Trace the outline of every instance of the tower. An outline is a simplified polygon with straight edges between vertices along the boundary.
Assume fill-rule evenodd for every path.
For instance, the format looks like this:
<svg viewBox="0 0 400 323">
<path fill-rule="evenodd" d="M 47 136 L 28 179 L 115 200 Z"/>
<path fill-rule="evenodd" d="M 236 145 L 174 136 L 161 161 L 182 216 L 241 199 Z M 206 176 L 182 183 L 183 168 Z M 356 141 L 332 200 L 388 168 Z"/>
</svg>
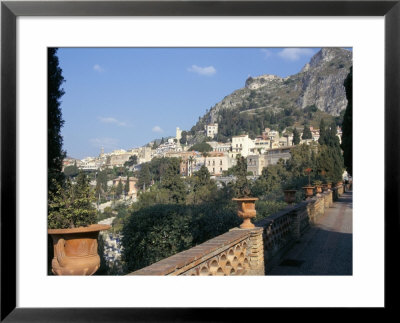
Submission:
<svg viewBox="0 0 400 323">
<path fill-rule="evenodd" d="M 181 131 L 179 127 L 178 127 L 176 127 L 176 138 L 178 141 L 179 143 L 179 141 L 182 137 L 181 138 L 182 130 Z"/>
</svg>

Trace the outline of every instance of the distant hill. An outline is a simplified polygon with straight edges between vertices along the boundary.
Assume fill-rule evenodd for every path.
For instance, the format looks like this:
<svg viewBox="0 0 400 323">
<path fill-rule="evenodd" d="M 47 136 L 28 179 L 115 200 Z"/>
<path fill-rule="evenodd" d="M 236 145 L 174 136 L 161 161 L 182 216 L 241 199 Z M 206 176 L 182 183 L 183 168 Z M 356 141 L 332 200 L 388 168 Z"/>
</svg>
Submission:
<svg viewBox="0 0 400 323">
<path fill-rule="evenodd" d="M 340 124 L 341 116 L 346 108 L 347 102 L 343 82 L 347 75 L 352 64 L 352 52 L 341 48 L 323 48 L 311 58 L 310 62 L 305 65 L 299 73 L 285 78 L 268 74 L 255 77 L 249 77 L 245 82 L 245 87 L 239 89 L 228 95 L 214 106 L 203 116 L 191 130 L 192 135 L 204 129 L 204 124 L 217 122 L 219 126 L 218 140 L 225 141 L 231 136 L 246 132 L 253 137 L 260 134 L 266 126 L 280 131 L 287 127 L 299 127 L 306 123 L 317 127 L 321 118 L 335 120 Z"/>
</svg>

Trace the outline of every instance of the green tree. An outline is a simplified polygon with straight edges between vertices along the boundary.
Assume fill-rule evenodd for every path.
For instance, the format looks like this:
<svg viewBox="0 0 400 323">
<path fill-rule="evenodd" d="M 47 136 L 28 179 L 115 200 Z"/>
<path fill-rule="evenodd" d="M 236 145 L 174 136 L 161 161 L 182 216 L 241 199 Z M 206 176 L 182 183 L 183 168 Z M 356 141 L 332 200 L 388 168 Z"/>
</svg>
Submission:
<svg viewBox="0 0 400 323">
<path fill-rule="evenodd" d="M 300 135 L 296 128 L 294 128 L 293 133 L 293 145 L 298 145 L 300 142 Z"/>
<path fill-rule="evenodd" d="M 72 228 L 82 226 L 86 226 L 97 222 L 96 211 L 92 203 L 95 202 L 94 192 L 90 189 L 88 177 L 83 173 L 79 173 L 76 184 L 72 184 L 68 179 L 63 187 L 54 180 L 56 189 L 56 193 L 50 192 L 50 196 L 48 222 L 49 228 Z"/>
<path fill-rule="evenodd" d="M 169 164 L 162 179 L 161 187 L 169 191 L 170 193 L 170 198 L 172 202 L 177 203 L 184 203 L 186 198 L 186 189 L 185 184 L 179 174 L 180 172 L 180 165 L 179 160 L 175 160 L 171 159 Z"/>
<path fill-rule="evenodd" d="M 182 144 L 186 144 L 187 142 L 187 131 L 182 131 L 181 136 L 180 143 Z"/>
<path fill-rule="evenodd" d="M 124 190 L 126 195 L 129 193 L 130 187 L 130 179 L 128 175 L 127 178 L 126 182 L 124 186 Z"/>
<path fill-rule="evenodd" d="M 207 143 L 206 142 L 202 142 L 194 145 L 189 148 L 189 151 L 207 152 L 209 152 L 213 150 L 211 146 Z"/>
<path fill-rule="evenodd" d="M 319 138 L 318 140 L 319 144 L 323 145 L 326 144 L 326 126 L 324 120 L 325 119 L 321 119 L 319 127 Z"/>
<path fill-rule="evenodd" d="M 104 171 L 99 171 L 96 176 L 96 182 L 99 183 L 100 183 L 102 191 L 105 192 L 107 192 L 108 188 L 107 181 L 108 180 L 107 175 L 107 170 L 102 170 Z"/>
<path fill-rule="evenodd" d="M 59 66 L 59 60 L 56 54 L 58 49 L 56 48 L 48 48 L 48 109 L 48 188 L 50 192 L 55 193 L 57 189 L 56 183 L 61 184 L 63 183 L 64 177 L 62 171 L 62 163 L 67 153 L 62 149 L 63 139 L 61 133 L 61 129 L 64 123 L 62 116 L 62 112 L 60 107 L 61 103 L 60 99 L 65 93 L 62 87 L 62 83 L 65 81 L 62 74 L 62 70 Z"/>
<path fill-rule="evenodd" d="M 308 145 L 304 143 L 296 146 L 291 151 L 291 157 L 286 163 L 286 168 L 290 174 L 291 180 L 294 186 L 299 187 L 309 181 L 305 179 L 304 169 L 310 168 L 314 170 L 316 166 L 315 165 L 312 156 L 312 152 L 316 147 L 317 144 Z M 316 174 L 314 171 L 312 175 Z"/>
<path fill-rule="evenodd" d="M 138 159 L 137 155 L 133 155 L 129 157 L 129 160 L 124 163 L 125 168 L 126 167 L 129 167 L 137 164 L 138 163 Z"/>
<path fill-rule="evenodd" d="M 310 127 L 308 125 L 304 125 L 304 127 L 302 137 L 303 140 L 310 139 L 312 139 L 312 134 L 310 130 Z"/>
<path fill-rule="evenodd" d="M 216 197 L 218 190 L 215 181 L 211 180 L 211 177 L 207 167 L 203 165 L 199 171 L 195 172 L 192 178 L 193 186 L 193 191 L 188 195 L 187 202 L 190 203 L 197 204 L 201 203 L 214 201 Z"/>
<path fill-rule="evenodd" d="M 344 167 L 343 160 L 342 152 L 340 146 L 339 139 L 337 135 L 336 125 L 334 121 L 330 126 L 325 129 L 325 133 L 323 143 L 320 148 L 316 160 L 318 173 L 324 173 L 326 174 L 325 178 L 330 180 L 337 181 L 341 181 Z"/>
<path fill-rule="evenodd" d="M 262 173 L 258 179 L 254 183 L 251 188 L 252 195 L 256 197 L 265 196 L 275 199 L 278 197 L 282 196 L 283 184 L 286 183 L 290 175 L 286 168 L 285 163 L 281 158 L 277 164 L 268 166 L 263 168 Z"/>
<path fill-rule="evenodd" d="M 246 159 L 242 156 L 238 155 L 237 158 L 237 162 L 235 172 L 236 177 L 236 181 L 234 187 L 235 191 L 235 195 L 237 198 L 246 197 L 250 196 L 251 191 L 250 190 L 250 186 L 246 176 L 247 176 L 247 163 Z"/>
<path fill-rule="evenodd" d="M 74 165 L 68 166 L 67 165 L 64 169 L 64 175 L 68 177 L 75 177 L 79 174 L 79 170 L 77 166 L 75 161 Z"/>
<path fill-rule="evenodd" d="M 344 114 L 342 128 L 342 140 L 341 147 L 343 151 L 344 164 L 348 173 L 352 176 L 352 141 L 353 143 L 352 136 L 352 66 L 349 73 L 344 82 L 346 92 L 346 96 L 348 103 Z"/>
<path fill-rule="evenodd" d="M 137 185 L 140 189 L 145 190 L 146 190 L 146 188 L 150 186 L 151 180 L 151 176 L 150 172 L 149 165 L 150 164 L 146 163 L 144 164 L 143 164 L 139 172 L 138 180 Z"/>
<path fill-rule="evenodd" d="M 123 185 L 121 179 L 120 179 L 117 185 L 116 190 L 115 192 L 118 198 L 122 195 L 123 189 Z"/>
<path fill-rule="evenodd" d="M 99 199 L 99 198 L 103 193 L 103 191 L 101 183 L 102 182 L 96 181 L 95 192 L 95 198 L 98 199 Z"/>
</svg>

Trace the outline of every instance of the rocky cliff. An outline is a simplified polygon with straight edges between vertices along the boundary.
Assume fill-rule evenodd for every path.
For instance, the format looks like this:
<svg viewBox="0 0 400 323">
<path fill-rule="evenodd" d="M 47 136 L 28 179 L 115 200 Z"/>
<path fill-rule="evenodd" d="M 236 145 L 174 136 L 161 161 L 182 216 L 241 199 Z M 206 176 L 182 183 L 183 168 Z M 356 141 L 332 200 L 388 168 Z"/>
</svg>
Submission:
<svg viewBox="0 0 400 323">
<path fill-rule="evenodd" d="M 223 109 L 237 109 L 242 112 L 246 111 L 250 112 L 258 110 L 267 110 L 275 112 L 287 108 L 298 108 L 302 109 L 314 105 L 320 110 L 335 116 L 339 115 L 341 111 L 346 108 L 347 102 L 343 82 L 347 75 L 352 64 L 352 52 L 341 48 L 323 48 L 311 58 L 310 62 L 306 64 L 300 72 L 294 75 L 284 78 L 274 75 L 269 74 L 248 78 L 245 83 L 245 87 L 237 90 L 227 96 L 220 102 L 215 105 L 202 119 L 202 123 L 213 122 L 218 122 L 220 117 L 220 111 Z"/>
</svg>

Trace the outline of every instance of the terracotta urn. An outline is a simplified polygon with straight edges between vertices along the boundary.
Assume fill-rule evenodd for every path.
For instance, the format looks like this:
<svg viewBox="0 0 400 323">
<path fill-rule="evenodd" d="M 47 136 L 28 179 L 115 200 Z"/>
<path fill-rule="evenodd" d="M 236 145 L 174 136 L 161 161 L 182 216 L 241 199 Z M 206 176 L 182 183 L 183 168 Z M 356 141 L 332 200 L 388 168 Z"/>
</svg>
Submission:
<svg viewBox="0 0 400 323">
<path fill-rule="evenodd" d="M 307 198 L 309 198 L 313 196 L 314 194 L 313 192 L 314 186 L 305 186 L 301 188 L 305 189 L 304 190 Z"/>
<path fill-rule="evenodd" d="M 328 189 L 331 189 L 332 187 L 332 183 L 330 182 L 326 184 Z"/>
<path fill-rule="evenodd" d="M 94 224 L 87 227 L 80 227 L 68 229 L 48 229 L 48 234 L 52 236 L 54 251 L 54 257 L 52 261 L 52 272 L 56 275 L 91 275 L 95 273 L 100 266 L 100 258 L 98 254 L 98 245 L 97 240 L 100 231 L 110 229 L 111 225 Z"/>
<path fill-rule="evenodd" d="M 243 219 L 243 223 L 239 227 L 243 229 L 248 229 L 253 228 L 255 227 L 253 223 L 251 222 L 251 218 L 253 218 L 256 216 L 255 201 L 259 199 L 258 198 L 246 197 L 244 198 L 234 198 L 231 200 L 236 201 L 237 201 L 238 205 L 238 216 Z"/>
<path fill-rule="evenodd" d="M 322 185 L 318 185 L 314 188 L 316 188 L 316 193 L 322 193 Z"/>
<path fill-rule="evenodd" d="M 336 184 L 336 187 L 339 187 L 343 185 L 343 182 L 342 181 L 338 181 Z"/>
<path fill-rule="evenodd" d="M 297 191 L 298 190 L 284 190 L 284 199 L 286 203 L 290 204 L 295 202 L 295 195 Z"/>
</svg>

